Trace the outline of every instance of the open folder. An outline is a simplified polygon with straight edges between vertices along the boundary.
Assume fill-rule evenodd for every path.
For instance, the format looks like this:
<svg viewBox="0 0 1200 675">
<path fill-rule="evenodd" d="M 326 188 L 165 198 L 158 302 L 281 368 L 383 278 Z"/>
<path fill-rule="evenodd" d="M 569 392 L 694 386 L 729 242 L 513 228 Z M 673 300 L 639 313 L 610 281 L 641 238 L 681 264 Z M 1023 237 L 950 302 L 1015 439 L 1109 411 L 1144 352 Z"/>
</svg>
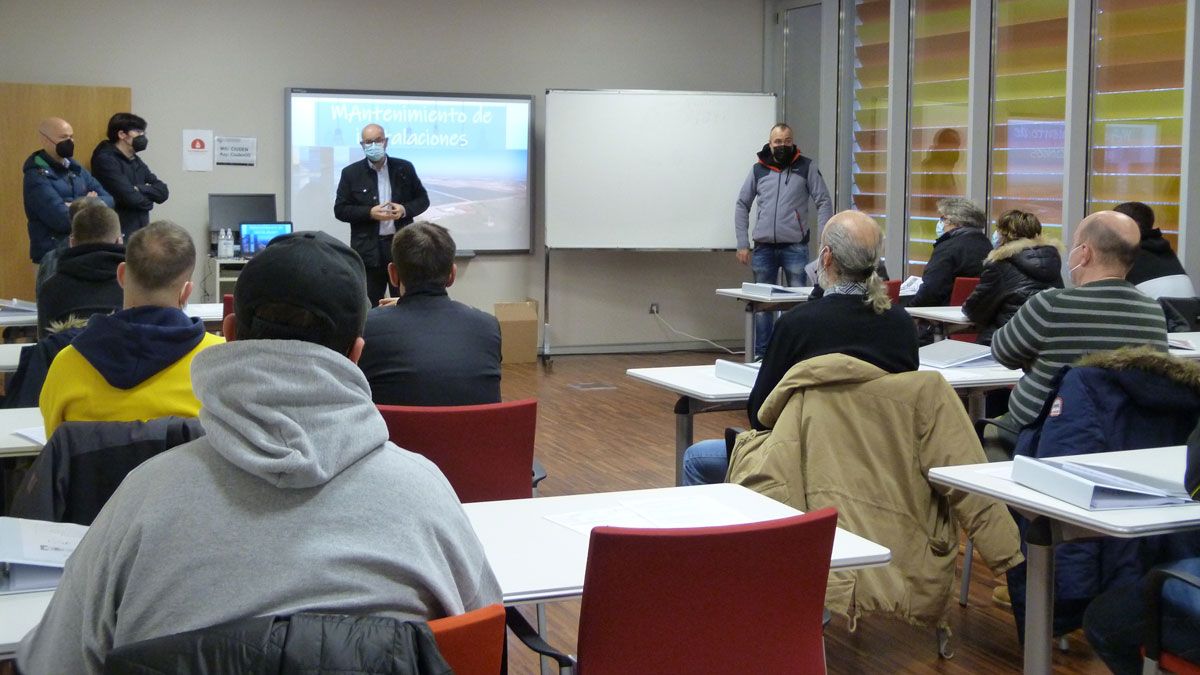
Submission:
<svg viewBox="0 0 1200 675">
<path fill-rule="evenodd" d="M 788 299 L 807 298 L 813 289 L 805 287 L 787 287 L 764 283 L 742 282 L 741 292 L 766 300 L 775 299 Z"/>
<path fill-rule="evenodd" d="M 78 545 L 88 528 L 77 524 L 51 522 L 4 517 L 0 517 L 0 594 L 50 589 L 57 586 L 67 559 Z"/>
<path fill-rule="evenodd" d="M 1098 510 L 1173 505 L 1193 503 L 1182 483 L 1182 475 L 1177 482 L 1167 482 L 1159 478 L 1127 470 L 1068 461 L 1017 456 L 1013 462 L 1011 477 L 1014 482 L 1088 510 Z"/>
</svg>

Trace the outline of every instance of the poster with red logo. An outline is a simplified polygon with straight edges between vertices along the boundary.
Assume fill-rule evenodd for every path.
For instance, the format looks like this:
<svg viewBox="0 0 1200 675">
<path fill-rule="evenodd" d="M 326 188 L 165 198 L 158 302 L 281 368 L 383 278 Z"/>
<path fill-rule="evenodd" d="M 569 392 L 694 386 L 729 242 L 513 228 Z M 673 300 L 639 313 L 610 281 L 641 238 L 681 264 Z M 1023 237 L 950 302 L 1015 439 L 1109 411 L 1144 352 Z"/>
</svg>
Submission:
<svg viewBox="0 0 1200 675">
<path fill-rule="evenodd" d="M 183 129 L 182 134 L 182 162 L 184 171 L 213 171 L 213 155 L 214 135 L 212 130 Z"/>
</svg>

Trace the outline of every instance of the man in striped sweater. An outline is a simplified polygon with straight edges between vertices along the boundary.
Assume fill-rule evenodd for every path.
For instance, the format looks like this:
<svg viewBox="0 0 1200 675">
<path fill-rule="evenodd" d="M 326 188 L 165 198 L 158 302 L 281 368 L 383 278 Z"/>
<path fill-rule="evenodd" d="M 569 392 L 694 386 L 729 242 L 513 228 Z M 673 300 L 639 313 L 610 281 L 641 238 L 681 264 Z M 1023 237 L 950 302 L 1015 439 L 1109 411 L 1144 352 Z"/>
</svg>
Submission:
<svg viewBox="0 0 1200 675">
<path fill-rule="evenodd" d="M 1129 345 L 1146 345 L 1167 352 L 1167 337 L 1164 315 L 1158 303 L 1124 279 L 1138 253 L 1140 236 L 1137 224 L 1126 215 L 1112 211 L 1102 211 L 1084 218 L 1076 229 L 1067 259 L 1074 288 L 1046 290 L 1032 297 L 1020 309 L 1011 321 L 996 331 L 991 347 L 993 355 L 998 362 L 1011 368 L 1022 368 L 1026 373 L 1016 386 L 1010 399 L 1006 427 L 1015 431 L 1035 421 L 1050 392 L 1051 382 L 1062 366 L 1069 365 L 1088 353 L 1115 349 Z"/>
</svg>

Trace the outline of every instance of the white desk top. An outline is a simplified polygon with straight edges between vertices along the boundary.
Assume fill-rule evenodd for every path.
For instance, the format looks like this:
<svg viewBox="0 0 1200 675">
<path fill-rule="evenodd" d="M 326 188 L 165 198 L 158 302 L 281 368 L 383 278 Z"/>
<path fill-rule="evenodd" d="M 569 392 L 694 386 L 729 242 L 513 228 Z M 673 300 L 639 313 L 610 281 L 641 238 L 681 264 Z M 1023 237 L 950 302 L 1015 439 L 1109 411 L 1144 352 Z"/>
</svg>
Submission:
<svg viewBox="0 0 1200 675">
<path fill-rule="evenodd" d="M 6 344 L 0 344 L 0 373 L 13 372 L 17 369 L 21 352 L 23 348 L 30 345 L 30 343 L 8 343 Z"/>
<path fill-rule="evenodd" d="M 207 323 L 220 321 L 224 314 L 223 303 L 195 303 L 185 306 L 183 311 L 190 316 L 194 316 Z M 0 311 L 0 327 L 37 326 L 37 312 L 20 312 Z"/>
<path fill-rule="evenodd" d="M 807 301 L 810 293 L 813 291 L 813 287 L 796 287 L 796 294 L 767 297 L 761 295 L 745 293 L 741 288 L 726 288 L 716 289 L 716 294 L 720 296 L 729 297 L 744 301 L 777 304 L 794 304 Z"/>
<path fill-rule="evenodd" d="M 1200 527 L 1200 502 L 1178 506 L 1089 511 L 1017 484 L 1010 480 L 1012 462 L 934 468 L 929 470 L 929 479 L 933 482 L 996 498 L 1021 511 L 1046 517 L 1104 535 L 1129 538 L 1159 534 Z M 1073 456 L 1069 459 L 1082 463 L 1129 469 L 1176 481 L 1183 479 L 1186 462 L 1186 448 L 1182 446 Z"/>
<path fill-rule="evenodd" d="M 464 506 L 501 586 L 505 603 L 534 602 L 581 595 L 590 536 L 547 519 L 548 515 L 567 514 L 664 499 L 674 501 L 684 495 L 692 499 L 705 498 L 704 505 L 718 504 L 737 513 L 740 522 L 753 522 L 798 515 L 799 511 L 738 485 L 711 485 L 473 503 Z M 836 533 L 831 562 L 832 570 L 886 565 L 892 557 L 888 549 L 839 528 Z"/>
<path fill-rule="evenodd" d="M 38 591 L 32 592 L 0 595 L 0 658 L 8 658 L 13 655 L 19 642 L 40 620 L 55 591 Z"/>
<path fill-rule="evenodd" d="M 905 308 L 912 317 L 943 323 L 955 325 L 970 325 L 971 321 L 966 318 L 960 306 L 942 306 L 938 307 L 907 307 Z"/>
<path fill-rule="evenodd" d="M 28 439 L 15 435 L 12 430 L 33 427 L 41 427 L 44 423 L 40 409 L 36 407 L 24 408 L 0 409 L 0 458 L 9 457 L 32 456 L 37 455 L 40 451 L 42 446 Z"/>
<path fill-rule="evenodd" d="M 729 403 L 747 400 L 752 388 L 716 377 L 713 365 L 628 369 L 626 375 L 658 387 L 708 403 Z M 1011 370 L 1001 366 L 938 369 L 921 365 L 920 370 L 940 372 L 950 385 L 957 390 L 985 387 L 996 387 L 1014 384 L 1024 375 L 1020 370 Z"/>
</svg>

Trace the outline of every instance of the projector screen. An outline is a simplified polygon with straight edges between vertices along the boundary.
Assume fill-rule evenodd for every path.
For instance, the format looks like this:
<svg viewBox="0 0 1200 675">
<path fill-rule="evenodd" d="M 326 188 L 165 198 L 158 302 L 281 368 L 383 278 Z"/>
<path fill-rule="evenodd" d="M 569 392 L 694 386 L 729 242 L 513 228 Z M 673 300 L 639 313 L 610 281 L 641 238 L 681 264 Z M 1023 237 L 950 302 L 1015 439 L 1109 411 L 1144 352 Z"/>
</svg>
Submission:
<svg viewBox="0 0 1200 675">
<path fill-rule="evenodd" d="M 365 157 L 359 145 L 361 128 L 373 122 L 383 127 L 388 137 L 388 155 L 411 161 L 429 196 L 431 207 L 416 219 L 433 221 L 449 229 L 459 250 L 483 252 L 528 252 L 531 248 L 531 211 L 529 198 L 532 97 L 512 95 L 430 94 L 303 89 L 287 89 L 286 111 L 289 152 L 286 173 L 286 214 L 297 230 L 323 230 L 348 243 L 350 226 L 333 218 L 333 205 L 342 168 Z"/>
</svg>

